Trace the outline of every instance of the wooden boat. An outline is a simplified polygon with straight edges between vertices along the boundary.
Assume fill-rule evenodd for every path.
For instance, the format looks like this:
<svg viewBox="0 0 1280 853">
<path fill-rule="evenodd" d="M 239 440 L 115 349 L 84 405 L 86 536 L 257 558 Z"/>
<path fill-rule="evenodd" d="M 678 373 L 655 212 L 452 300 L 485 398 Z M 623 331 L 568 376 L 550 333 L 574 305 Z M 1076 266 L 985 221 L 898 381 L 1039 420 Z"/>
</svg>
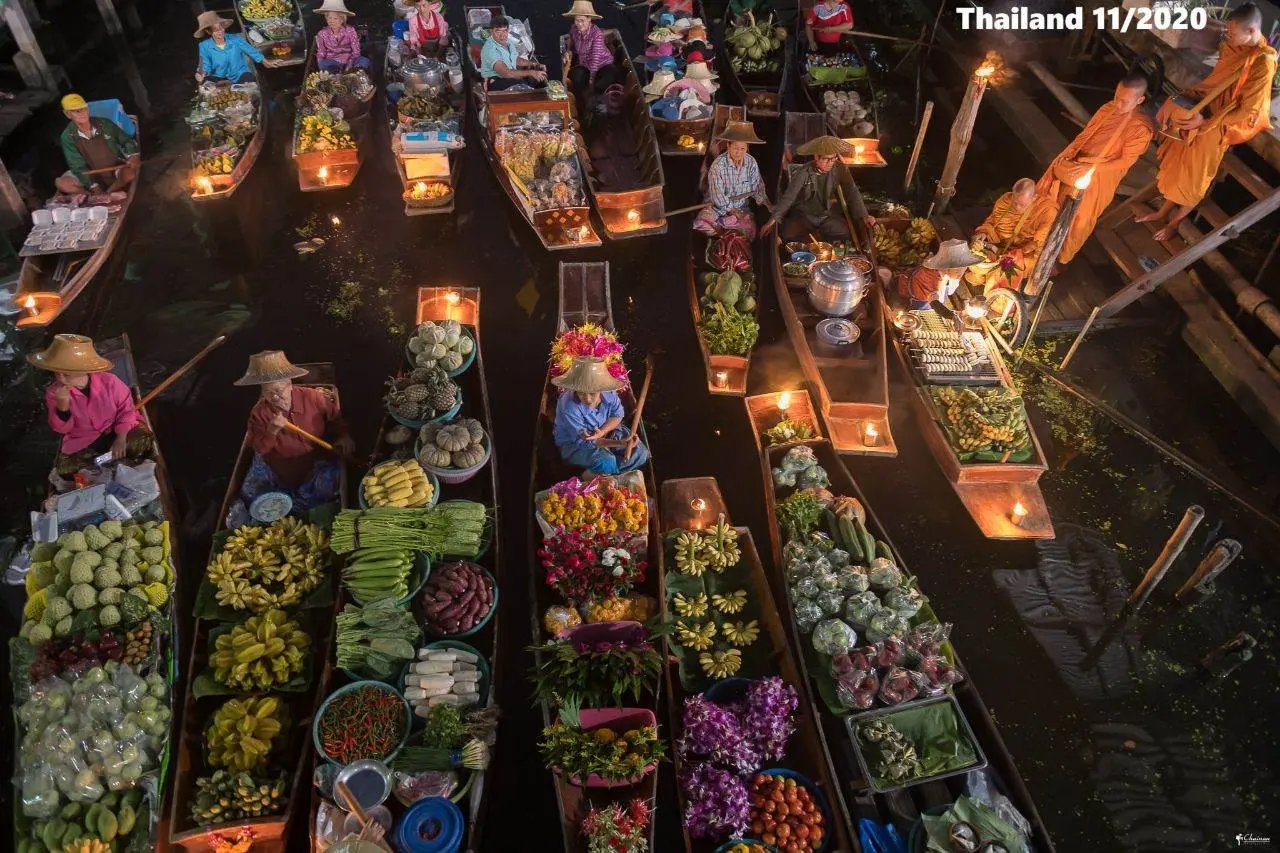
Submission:
<svg viewBox="0 0 1280 853">
<path fill-rule="evenodd" d="M 191 650 L 187 666 L 188 680 L 181 718 L 171 808 L 168 818 L 168 842 L 190 853 L 211 853 L 221 849 L 246 829 L 254 835 L 254 849 L 266 853 L 283 853 L 290 848 L 290 837 L 304 829 L 309 811 L 306 806 L 311 784 L 311 771 L 316 758 L 310 735 L 312 719 L 319 703 L 328 695 L 333 671 L 332 658 L 334 619 L 341 605 L 340 589 L 334 590 L 332 607 L 290 612 L 312 634 L 311 650 L 316 659 L 309 686 L 301 692 L 279 694 L 290 707 L 293 737 L 277 762 L 288 778 L 289 803 L 281 814 L 232 822 L 208 828 L 195 824 L 190 815 L 196 780 L 212 771 L 205 764 L 205 730 L 215 710 L 231 696 L 197 696 L 193 685 L 207 664 L 211 630 L 220 623 L 215 619 L 196 617 Z M 215 556 L 228 529 L 228 513 L 239 498 L 241 487 L 255 454 L 245 437 L 236 460 L 220 512 L 209 559 Z M 298 385 L 322 388 L 337 398 L 336 375 L 332 363 L 299 364 L 309 372 Z M 339 485 L 339 504 L 344 507 L 349 505 L 348 473 L 344 464 Z"/>
<path fill-rule="evenodd" d="M 567 263 L 562 261 L 559 265 L 557 335 L 586 323 L 594 323 L 613 331 L 608 262 Z M 655 801 L 660 771 L 654 770 L 635 785 L 609 788 L 591 788 L 572 785 L 559 774 L 552 774 L 563 835 L 563 849 L 568 853 L 586 853 L 585 839 L 580 832 L 581 821 L 591 806 L 603 807 L 615 801 L 624 805 L 634 797 L 642 797 L 651 803 Z M 556 483 L 580 473 L 562 460 L 552 438 L 552 434 L 558 390 L 547 377 L 545 382 L 534 435 L 535 452 L 531 476 L 529 512 L 534 512 L 536 495 Z M 544 581 L 544 572 L 536 554 L 541 538 L 539 525 L 530 525 L 529 566 L 531 637 L 534 643 L 545 642 L 546 636 L 542 623 L 543 614 L 550 605 L 565 603 Z M 660 556 L 654 478 L 651 463 L 642 471 L 649 507 L 648 560 L 651 567 Z M 636 593 L 658 597 L 659 585 L 655 574 L 649 573 L 646 582 L 635 589 Z M 636 404 L 628 388 L 619 393 L 625 409 L 630 413 Z M 658 712 L 662 696 L 653 695 L 650 703 L 642 701 L 641 706 Z M 544 725 L 553 722 L 554 710 L 545 704 L 542 708 Z M 650 822 L 649 845 L 653 850 L 655 820 Z M 638 432 L 647 446 L 647 437 L 641 422 Z M 541 657 L 535 652 L 535 663 Z"/>
<path fill-rule="evenodd" d="M 717 69 L 723 84 L 731 90 L 745 107 L 749 118 L 777 119 L 782 113 L 787 89 L 793 72 L 794 58 L 803 21 L 798 15 L 796 0 L 774 0 L 769 7 L 775 14 L 776 25 L 786 27 L 789 31 L 777 71 L 768 73 L 737 73 L 728 57 L 726 35 L 730 20 L 727 12 L 714 24 L 711 35 L 721 60 Z"/>
<path fill-rule="evenodd" d="M 821 413 L 829 428 L 833 444 L 840 452 L 893 457 L 898 453 L 890 428 L 887 353 L 889 348 L 884 314 L 885 294 L 877 282 L 870 283 L 865 298 L 849 318 L 861 332 L 854 344 L 830 345 L 817 334 L 816 327 L 826 316 L 813 309 L 805 289 L 807 278 L 788 280 L 783 271 L 784 256 L 778 237 L 766 240 L 767 261 L 789 336 L 807 381 L 814 387 Z M 784 192 L 796 159 L 795 148 L 824 132 L 818 114 L 788 112 L 785 118 L 785 140 L 782 166 L 779 176 L 778 198 Z"/>
<path fill-rule="evenodd" d="M 463 157 L 463 148 L 454 148 L 405 154 L 402 134 L 408 125 L 402 125 L 388 93 L 388 118 L 393 166 L 399 179 L 405 204 L 404 212 L 407 217 L 454 212 L 456 208 L 457 184 Z M 464 139 L 466 134 L 467 102 L 465 87 L 454 90 L 446 80 L 446 90 L 443 94 L 459 118 L 459 130 Z M 444 183 L 451 190 L 441 203 L 425 204 L 412 198 L 416 188 L 419 193 L 429 183 Z M 396 80 L 396 69 L 387 59 L 384 63 L 384 82 Z M 451 37 L 454 48 L 462 55 L 462 39 L 455 31 Z"/>
<path fill-rule="evenodd" d="M 499 184 L 547 250 L 555 250 L 595 247 L 602 244 L 590 217 L 590 207 L 586 200 L 587 184 L 585 162 L 581 154 L 575 158 L 583 197 L 566 206 L 546 208 L 536 204 L 528 185 L 503 164 L 496 145 L 503 127 L 519 125 L 525 118 L 532 120 L 534 114 L 553 119 L 557 127 L 568 128 L 572 125 L 568 99 L 552 99 L 546 91 L 489 91 L 479 71 L 479 58 L 489 17 L 505 13 L 503 6 L 463 6 L 468 35 L 467 66 L 471 79 L 468 87 L 481 130 L 480 144 Z"/>
<path fill-rule="evenodd" d="M 665 156 L 702 156 L 710 144 L 713 134 L 714 115 L 705 118 L 691 119 L 669 119 L 650 114 L 661 154 Z M 693 0 L 693 17 L 706 21 L 710 20 L 703 8 L 702 0 Z M 638 57 L 635 65 L 636 71 L 646 85 L 651 79 L 643 64 L 643 57 Z M 648 16 L 646 24 L 646 36 L 654 28 L 661 10 L 655 7 Z M 709 61 L 707 66 L 716 72 L 717 63 Z M 716 103 L 718 96 L 712 95 L 712 105 Z"/>
<path fill-rule="evenodd" d="M 1030 459 L 1020 462 L 992 462 L 962 461 L 950 442 L 942 425 L 943 414 L 939 409 L 923 373 L 912 363 L 901 334 L 895 331 L 891 336 L 900 362 L 912 386 L 911 405 L 927 444 L 958 497 L 986 537 L 996 539 L 1045 539 L 1054 537 L 1054 529 L 1038 480 L 1048 467 L 1041 445 L 1032 424 L 1028 421 L 1031 449 Z M 1011 374 L 994 340 L 986 334 L 987 349 L 1000 386 L 1016 390 Z M 1025 510 L 1019 523 L 1015 523 L 1015 505 Z M 886 329 L 894 329 L 886 307 Z"/>
<path fill-rule="evenodd" d="M 298 147 L 307 78 L 316 70 L 316 60 L 313 50 L 308 57 L 303 79 L 303 86 L 295 102 L 295 118 L 290 152 L 298 175 L 299 189 L 304 192 L 318 192 L 345 188 L 353 183 L 365 157 L 365 150 L 372 134 L 370 108 L 376 92 L 365 101 L 361 101 L 350 95 L 335 98 L 331 106 L 343 109 L 343 120 L 350 125 L 350 133 L 355 143 L 353 148 L 299 152 Z M 369 74 L 370 81 L 373 82 L 373 74 Z"/>
<path fill-rule="evenodd" d="M 715 271 L 706 263 L 706 251 L 712 239 L 691 228 L 688 273 L 690 306 L 700 350 L 706 371 L 708 391 L 714 394 L 741 396 L 745 394 L 751 356 L 715 355 L 711 354 L 699 329 L 702 316 L 701 296 L 705 289 L 700 281 L 702 274 Z M 715 108 L 713 137 L 718 134 L 731 121 L 745 121 L 744 107 L 717 104 Z M 715 142 L 713 138 L 707 151 L 701 171 L 700 197 L 706 199 L 707 174 L 711 164 L 723 149 L 723 145 Z M 759 297 L 760 275 L 756 270 L 756 290 Z"/>
<path fill-rule="evenodd" d="M 844 722 L 815 698 L 815 686 L 809 675 L 810 664 L 803 653 L 799 657 L 801 671 L 829 742 L 837 746 L 831 752 L 835 772 L 847 785 L 846 792 L 853 815 L 877 818 L 890 817 L 903 837 L 921 812 L 928 808 L 950 803 L 966 791 L 964 774 L 911 786 L 884 794 L 873 794 L 859 766 L 853 761 L 852 748 Z M 869 531 L 895 554 L 900 568 L 908 570 L 869 503 L 830 442 L 820 436 L 801 442 L 769 445 L 763 433 L 778 422 L 777 394 L 746 398 L 746 406 L 757 448 L 763 481 L 773 565 L 769 578 L 780 602 L 785 602 L 788 615 L 792 612 L 789 585 L 785 582 L 782 555 L 782 536 L 777 523 L 775 491 L 771 471 L 791 447 L 802 442 L 813 449 L 819 464 L 829 473 L 832 493 L 854 497 L 864 506 Z M 986 771 L 1032 825 L 1032 843 L 1037 851 L 1055 850 L 1033 800 L 968 672 L 956 655 L 956 665 L 967 677 L 954 688 L 954 696 L 988 762 Z M 798 634 L 793 618 L 786 618 L 797 648 L 805 648 L 805 638 Z M 792 420 L 804 416 L 800 410 L 808 401 L 801 398 L 800 407 L 787 409 Z M 793 399 L 805 393 L 792 391 Z M 928 593 L 928 580 L 921 587 Z"/>
<path fill-rule="evenodd" d="M 254 20 L 246 18 L 243 13 L 241 0 L 234 3 L 234 15 L 242 30 L 253 45 L 262 52 L 265 57 L 262 66 L 269 69 L 276 69 L 293 67 L 307 63 L 310 46 L 306 31 L 303 9 L 298 0 L 288 0 L 292 8 L 288 17 L 293 24 L 293 31 L 288 37 L 273 38 L 262 31 Z"/>
<path fill-rule="evenodd" d="M 797 656 L 789 642 L 750 529 L 736 526 L 742 559 L 750 574 L 748 596 L 757 605 L 762 624 L 760 642 L 767 643 L 776 674 L 796 689 L 799 701 L 796 717 L 796 730 L 788 741 L 786 760 L 780 765 L 806 776 L 825 797 L 833 820 L 827 831 L 831 850 L 852 850 L 856 832 L 847 807 L 840 780 L 834 769 L 826 738 L 796 662 Z M 661 532 L 665 535 L 685 529 L 697 529 L 713 523 L 722 514 L 729 520 L 728 510 L 716 480 L 710 477 L 664 480 L 661 489 Z M 691 694 L 682 687 L 676 663 L 666 666 L 666 681 L 669 697 L 670 733 L 673 743 L 681 734 L 684 700 Z M 667 568 L 664 549 L 660 549 L 658 568 L 665 622 L 671 623 L 675 617 L 665 611 Z M 692 838 L 684 831 L 685 850 L 689 853 L 708 853 L 717 849 L 717 843 Z M 679 754 L 673 754 L 677 778 L 681 775 Z M 683 790 L 677 786 L 683 810 L 684 802 Z"/>
<path fill-rule="evenodd" d="M 107 262 L 123 232 L 125 220 L 135 197 L 141 178 L 140 173 L 128 187 L 117 211 L 109 215 L 108 222 L 95 248 L 44 252 L 28 236 L 28 243 L 18 252 L 23 259 L 14 301 L 23 311 L 15 323 L 19 328 L 44 327 L 52 323 L 88 285 Z M 130 116 L 135 126 L 135 137 L 140 138 L 140 127 L 136 116 Z M 139 163 L 143 152 L 139 146 Z M 91 102 L 90 107 L 101 102 Z"/>
<path fill-rule="evenodd" d="M 257 127 L 229 174 L 203 176 L 195 173 L 196 153 L 194 136 L 192 146 L 192 164 L 191 197 L 194 202 L 201 203 L 230 198 L 248 176 L 264 146 L 267 135 L 267 124 L 269 113 L 269 103 L 262 86 L 263 75 L 254 64 L 253 71 L 258 88 L 258 104 Z"/>
<path fill-rule="evenodd" d="M 579 116 L 575 99 L 571 96 L 568 101 L 579 141 L 580 159 L 589 166 L 587 178 L 597 212 L 607 235 L 615 240 L 664 233 L 667 229 L 663 198 L 664 178 L 658 141 L 643 91 L 620 33 L 614 29 L 604 29 L 605 44 L 613 54 L 615 64 L 622 70 L 626 101 L 619 116 Z M 562 69 L 564 87 L 571 93 L 570 66 Z M 561 56 L 569 51 L 569 34 L 560 38 Z"/>
</svg>

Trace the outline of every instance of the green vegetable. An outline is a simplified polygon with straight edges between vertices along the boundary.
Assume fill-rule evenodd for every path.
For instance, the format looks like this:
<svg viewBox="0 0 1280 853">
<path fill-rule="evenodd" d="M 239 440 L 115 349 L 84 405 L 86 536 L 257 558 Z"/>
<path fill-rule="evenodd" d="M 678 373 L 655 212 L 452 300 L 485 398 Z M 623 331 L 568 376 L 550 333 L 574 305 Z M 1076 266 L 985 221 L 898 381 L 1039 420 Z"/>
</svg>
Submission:
<svg viewBox="0 0 1280 853">
<path fill-rule="evenodd" d="M 436 749 L 453 749 L 462 744 L 470 731 L 463 720 L 461 708 L 454 705 L 437 705 L 429 709 L 424 730 L 421 736 L 421 742 L 424 747 Z"/>
<path fill-rule="evenodd" d="M 340 668 L 357 671 L 385 679 L 393 678 L 407 661 L 416 657 L 415 643 L 421 639 L 421 630 L 413 614 L 396 604 L 394 599 L 384 598 L 362 606 L 347 605 L 337 617 L 337 661 Z"/>
<path fill-rule="evenodd" d="M 469 501 L 449 501 L 427 509 L 380 507 L 363 510 L 343 510 L 334 521 L 331 537 L 331 548 L 336 553 L 345 554 L 354 550 L 357 536 L 362 547 L 396 547 L 426 552 L 435 558 L 447 555 L 466 558 L 478 557 L 481 542 L 488 519 L 488 512 L 484 505 Z"/>
<path fill-rule="evenodd" d="M 123 534 L 123 527 L 120 521 L 108 519 L 102 522 L 98 525 L 99 531 L 112 541 L 121 539 Z"/>
<path fill-rule="evenodd" d="M 741 276 L 734 270 L 726 270 L 718 275 L 716 281 L 709 289 L 708 295 L 723 305 L 731 307 L 735 305 L 742 296 L 743 284 Z"/>
<path fill-rule="evenodd" d="M 121 580 L 120 586 L 125 587 L 131 587 L 139 585 L 143 582 L 143 577 L 139 570 L 131 563 L 122 561 L 120 570 Z M 135 552 L 125 551 L 126 556 Z"/>
<path fill-rule="evenodd" d="M 798 491 L 779 502 L 776 508 L 778 522 L 788 540 L 800 539 L 817 527 L 824 511 L 822 503 L 809 492 Z"/>
<path fill-rule="evenodd" d="M 112 627 L 120 623 L 121 619 L 121 614 L 120 610 L 117 606 L 108 604 L 102 607 L 98 613 L 98 620 L 100 625 L 104 627 Z"/>
<path fill-rule="evenodd" d="M 489 752 L 487 746 L 480 740 L 472 739 L 460 750 L 409 746 L 404 748 L 391 763 L 392 769 L 407 773 L 417 773 L 433 770 L 450 770 L 460 768 L 483 770 L 489 765 Z"/>
<path fill-rule="evenodd" d="M 698 328 L 711 355 L 727 355 L 743 357 L 749 353 L 757 340 L 759 332 L 759 324 L 753 314 L 741 313 L 731 307 L 716 302 L 714 309 L 703 314 Z"/>
<path fill-rule="evenodd" d="M 122 579 L 120 572 L 113 568 L 102 566 L 97 569 L 94 575 L 93 582 L 96 587 L 101 590 L 113 587 L 117 587 L 121 585 Z"/>
</svg>

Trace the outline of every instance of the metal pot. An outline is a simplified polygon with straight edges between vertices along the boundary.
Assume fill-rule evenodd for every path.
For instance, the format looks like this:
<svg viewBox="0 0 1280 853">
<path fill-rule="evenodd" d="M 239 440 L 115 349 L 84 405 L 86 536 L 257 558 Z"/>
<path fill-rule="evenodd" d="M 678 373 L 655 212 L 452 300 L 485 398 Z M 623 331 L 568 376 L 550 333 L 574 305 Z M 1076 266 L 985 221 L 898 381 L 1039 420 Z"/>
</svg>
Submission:
<svg viewBox="0 0 1280 853">
<path fill-rule="evenodd" d="M 433 90 L 439 91 L 442 87 L 445 79 L 445 65 L 437 60 L 425 57 L 415 57 L 404 62 L 399 69 L 399 74 L 407 89 L 414 91 Z"/>
<path fill-rule="evenodd" d="M 852 313 L 858 306 L 870 285 L 871 263 L 864 258 L 852 257 L 847 259 L 821 262 L 814 265 L 807 291 L 811 305 L 820 313 L 833 317 L 843 317 Z"/>
</svg>

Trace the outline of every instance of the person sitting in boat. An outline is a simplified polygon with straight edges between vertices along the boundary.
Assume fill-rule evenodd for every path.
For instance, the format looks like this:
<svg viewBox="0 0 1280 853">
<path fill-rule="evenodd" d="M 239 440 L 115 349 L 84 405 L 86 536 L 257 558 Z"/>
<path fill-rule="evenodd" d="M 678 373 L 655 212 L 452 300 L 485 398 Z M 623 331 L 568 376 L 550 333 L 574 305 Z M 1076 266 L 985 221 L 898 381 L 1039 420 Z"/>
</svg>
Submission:
<svg viewBox="0 0 1280 853">
<path fill-rule="evenodd" d="M 480 72 L 485 81 L 487 90 L 494 91 L 506 89 L 519 84 L 524 84 L 534 88 L 545 88 L 547 77 L 545 67 L 537 62 L 520 56 L 518 43 L 510 38 L 510 20 L 502 15 L 494 15 L 490 23 L 490 37 L 486 39 L 481 51 Z"/>
<path fill-rule="evenodd" d="M 846 0 L 817 0 L 805 19 L 805 33 L 810 52 L 829 54 L 839 53 L 843 36 L 854 29 L 854 20 L 852 11 Z"/>
<path fill-rule="evenodd" d="M 356 14 L 347 9 L 343 0 L 324 0 L 323 4 L 314 12 L 323 15 L 326 25 L 315 37 L 315 56 L 317 69 L 331 73 L 340 73 L 356 69 L 371 70 L 370 60 L 362 55 L 359 34 L 347 21 Z"/>
<path fill-rule="evenodd" d="M 753 240 L 756 232 L 753 215 L 748 203 L 753 200 L 767 209 L 771 207 L 757 161 L 748 152 L 748 145 L 764 143 L 757 135 L 751 122 L 731 121 L 714 140 L 725 143 L 725 150 L 714 159 L 707 173 L 707 202 L 693 223 L 693 228 L 707 235 L 715 235 L 725 231 L 736 231 Z"/>
<path fill-rule="evenodd" d="M 60 135 L 60 143 L 68 170 L 54 181 L 58 192 L 72 195 L 106 188 L 106 192 L 114 192 L 129 186 L 137 177 L 140 157 L 137 140 L 110 119 L 91 117 L 87 102 L 80 94 L 71 93 L 60 99 L 63 112 L 70 122 Z"/>
<path fill-rule="evenodd" d="M 112 362 L 98 354 L 91 338 L 75 334 L 57 334 L 46 349 L 30 354 L 27 361 L 37 368 L 54 373 L 55 381 L 46 388 L 45 398 L 50 428 L 62 438 L 55 465 L 58 476 L 70 477 L 80 470 L 96 467 L 95 458 L 109 452 L 112 460 L 141 459 L 150 456 L 154 441 L 135 406 L 130 387 L 111 372 Z"/>
<path fill-rule="evenodd" d="M 576 358 L 568 371 L 551 382 L 563 391 L 557 402 L 553 434 L 554 441 L 564 461 L 591 474 L 618 474 L 640 469 L 649 459 L 648 449 L 623 423 L 624 412 L 618 392 L 624 385 L 609 373 L 604 358 L 583 356 Z"/>
<path fill-rule="evenodd" d="M 970 267 L 968 279 L 986 289 L 1001 286 L 1017 289 L 1036 264 L 1056 214 L 1055 206 L 1049 196 L 1037 193 L 1036 181 L 1023 177 L 1013 185 L 1012 190 L 998 199 L 988 217 L 974 232 L 974 238 L 984 246 L 976 251 L 988 254 L 987 263 Z"/>
<path fill-rule="evenodd" d="M 228 34 L 225 29 L 233 23 L 212 10 L 198 15 L 194 37 L 201 40 L 198 47 L 199 62 L 195 77 L 198 83 L 207 80 L 220 80 L 234 83 L 253 82 L 255 78 L 250 62 L 261 64 L 265 57 L 242 34 Z"/>
<path fill-rule="evenodd" d="M 962 320 L 947 304 L 969 267 L 985 260 L 972 252 L 965 241 L 960 239 L 949 239 L 941 243 L 938 250 L 920 265 L 900 274 L 898 278 L 898 295 L 913 310 L 932 309 L 953 321 L 958 331 L 963 327 Z"/>
<path fill-rule="evenodd" d="M 449 38 L 449 29 L 443 13 L 444 0 L 410 0 L 414 12 L 409 17 L 408 42 L 420 56 L 442 57 L 447 49 Z"/>
<path fill-rule="evenodd" d="M 587 115 L 590 104 L 597 99 L 612 85 L 622 82 L 623 75 L 605 41 L 603 32 L 594 22 L 602 17 L 596 13 L 590 0 L 574 0 L 570 9 L 561 16 L 573 19 L 569 35 L 569 47 L 563 59 L 564 67 L 569 69 L 569 84 L 577 103 L 579 117 Z"/>
<path fill-rule="evenodd" d="M 293 380 L 307 374 L 308 370 L 291 364 L 283 351 L 269 350 L 252 355 L 246 373 L 233 384 L 240 386 L 260 386 L 260 396 L 249 415 L 246 440 L 255 453 L 241 489 L 241 497 L 247 507 L 258 495 L 275 491 L 285 492 L 293 499 L 293 510 L 306 510 L 333 500 L 340 489 L 341 461 L 285 426 L 291 424 L 317 437 L 328 439 L 340 454 L 349 455 L 354 447 L 336 400 L 326 389 L 293 385 Z"/>
<path fill-rule="evenodd" d="M 853 240 L 845 215 L 855 224 L 860 222 L 869 230 L 875 226 L 875 218 L 870 216 L 849 168 L 839 161 L 841 155 L 852 153 L 853 146 L 834 136 L 822 136 L 798 147 L 797 155 L 812 155 L 813 159 L 793 170 L 786 190 L 776 203 L 771 217 L 762 230 L 766 233 L 782 221 L 781 238 L 785 241 L 802 240 L 813 234 L 832 242 Z"/>
</svg>

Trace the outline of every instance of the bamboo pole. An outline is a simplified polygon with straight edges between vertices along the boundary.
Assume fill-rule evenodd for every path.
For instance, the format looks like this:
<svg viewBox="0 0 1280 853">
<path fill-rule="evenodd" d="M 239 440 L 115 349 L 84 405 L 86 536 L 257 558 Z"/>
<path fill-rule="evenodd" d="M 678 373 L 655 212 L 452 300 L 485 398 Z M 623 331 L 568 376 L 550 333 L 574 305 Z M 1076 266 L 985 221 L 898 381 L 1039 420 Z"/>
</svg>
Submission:
<svg viewBox="0 0 1280 853">
<path fill-rule="evenodd" d="M 934 103 L 931 99 L 926 104 L 923 111 L 910 160 L 905 175 L 903 186 L 904 192 L 908 192 L 917 166 L 925 136 L 933 113 Z"/>
<path fill-rule="evenodd" d="M 1014 367 L 1018 367 L 1022 361 L 1027 347 L 1032 341 L 1044 308 L 1050 298 L 1054 282 L 1051 278 L 1047 283 L 1034 312 L 1030 326 L 1016 357 Z"/>
<path fill-rule="evenodd" d="M 226 341 L 227 335 L 220 335 L 209 343 L 198 353 L 171 374 L 136 403 L 134 408 L 141 409 L 153 399 L 158 396 L 202 359 L 210 352 Z"/>
<path fill-rule="evenodd" d="M 1172 565 L 1185 548 L 1195 530 L 1205 516 L 1205 510 L 1198 505 L 1191 505 L 1185 512 L 1183 518 L 1146 574 L 1126 602 L 1124 608 L 1127 613 L 1135 613 L 1146 603 L 1154 589 L 1163 579 Z"/>
<path fill-rule="evenodd" d="M 1186 604 L 1194 603 L 1212 594 L 1212 582 L 1227 569 L 1242 552 L 1242 545 L 1235 539 L 1223 539 L 1218 542 L 1202 560 L 1193 574 L 1175 594 L 1175 598 L 1179 603 Z"/>
<path fill-rule="evenodd" d="M 1065 370 L 1101 311 L 1101 306 L 1095 306 L 1086 320 L 1078 335 L 1073 342 L 1058 368 L 1059 372 Z"/>
<path fill-rule="evenodd" d="M 1092 181 L 1092 168 L 1070 188 L 1054 219 L 1042 249 L 1030 274 L 1024 283 L 1023 290 L 1028 296 L 1036 296 L 1041 292 L 1049 278 L 1057 262 L 1075 216 L 1080 204 L 1082 194 Z"/>
<path fill-rule="evenodd" d="M 934 200 L 927 217 L 944 213 L 955 194 L 957 176 L 971 140 L 978 110 L 990 76 L 996 69 L 985 63 L 970 75 L 965 94 L 951 128 L 950 142 L 946 161 L 936 189 Z"/>
</svg>

